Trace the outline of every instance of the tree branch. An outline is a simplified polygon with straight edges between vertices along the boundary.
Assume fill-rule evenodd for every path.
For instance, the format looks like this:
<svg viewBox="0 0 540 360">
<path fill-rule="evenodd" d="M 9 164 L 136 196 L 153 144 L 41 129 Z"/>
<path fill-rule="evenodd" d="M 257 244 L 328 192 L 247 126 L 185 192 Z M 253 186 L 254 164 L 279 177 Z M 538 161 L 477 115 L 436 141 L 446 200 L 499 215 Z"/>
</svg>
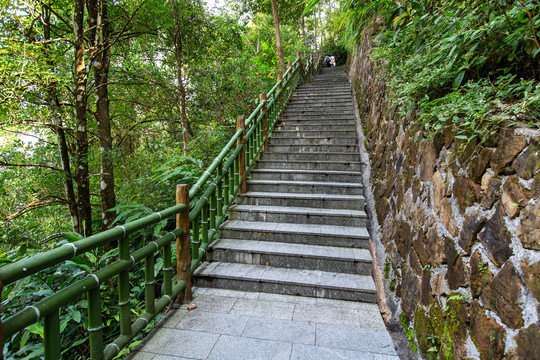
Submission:
<svg viewBox="0 0 540 360">
<path fill-rule="evenodd" d="M 55 204 L 65 204 L 65 200 L 54 197 L 49 196 L 47 197 L 35 200 L 26 205 L 21 209 L 12 214 L 6 216 L 3 222 L 8 222 L 13 220 L 21 216 L 30 211 Z"/>
<path fill-rule="evenodd" d="M 529 10 L 526 6 L 522 0 L 518 0 L 527 13 L 529 20 L 531 29 L 534 39 L 533 39 L 538 49 L 539 48 L 540 50 L 540 43 L 535 31 L 533 19 L 531 14 Z"/>
<path fill-rule="evenodd" d="M 66 232 L 62 232 L 58 233 L 50 235 L 43 239 L 39 241 L 39 245 L 42 245 L 50 241 L 51 240 L 63 237 L 64 236 L 68 235 L 68 233 Z"/>
<path fill-rule="evenodd" d="M 13 167 L 34 167 L 51 169 L 52 170 L 65 173 L 63 169 L 55 167 L 50 165 L 44 164 L 28 164 L 14 163 L 10 163 L 0 160 L 0 166 Z"/>
</svg>

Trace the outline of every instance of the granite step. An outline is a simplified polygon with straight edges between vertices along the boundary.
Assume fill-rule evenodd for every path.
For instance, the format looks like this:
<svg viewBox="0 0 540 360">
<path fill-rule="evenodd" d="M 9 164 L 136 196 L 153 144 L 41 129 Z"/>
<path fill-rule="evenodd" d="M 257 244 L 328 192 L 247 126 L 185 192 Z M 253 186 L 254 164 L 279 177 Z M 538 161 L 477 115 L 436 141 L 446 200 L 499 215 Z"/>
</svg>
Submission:
<svg viewBox="0 0 540 360">
<path fill-rule="evenodd" d="M 335 145 L 331 144 L 325 145 L 277 145 L 269 144 L 269 150 L 273 152 L 284 152 L 289 153 L 293 152 L 300 153 L 314 153 L 327 152 L 331 153 L 338 152 L 344 152 L 349 153 L 358 151 L 358 145 Z"/>
<path fill-rule="evenodd" d="M 223 288 L 243 291 L 262 292 L 281 294 L 367 302 L 372 303 L 376 302 L 376 288 L 371 276 L 320 271 L 314 270 L 291 269 L 271 266 L 220 262 L 205 262 L 194 273 L 196 286 L 203 287 Z"/>
<path fill-rule="evenodd" d="M 354 132 L 356 135 L 356 124 L 352 121 L 347 121 L 337 120 L 330 123 L 326 121 L 317 122 L 299 121 L 292 121 L 288 120 L 277 124 L 272 135 L 273 138 L 276 133 L 288 132 L 299 133 L 300 135 L 311 132 L 323 132 L 325 133 L 337 131 L 350 132 Z"/>
<path fill-rule="evenodd" d="M 351 98 L 350 94 L 346 95 L 342 95 L 337 97 L 323 98 L 315 98 L 307 96 L 302 96 L 297 94 L 293 94 L 289 102 L 289 106 L 298 104 L 309 105 L 321 105 L 319 106 L 329 105 L 336 106 L 334 105 L 342 104 L 346 106 L 350 106 L 351 102 Z"/>
<path fill-rule="evenodd" d="M 295 94 L 304 95 L 309 95 L 313 97 L 320 96 L 327 98 L 331 98 L 337 94 L 348 94 L 350 97 L 351 93 L 349 84 L 343 85 L 320 86 L 319 84 L 305 84 L 305 85 L 295 90 Z"/>
<path fill-rule="evenodd" d="M 368 248 L 369 244 L 369 235 L 366 228 L 360 227 L 336 226 L 327 225 L 275 223 L 267 222 L 244 221 L 236 220 L 228 220 L 220 226 L 220 238 L 239 239 L 280 242 L 343 247 Z"/>
<path fill-rule="evenodd" d="M 268 180 L 252 180 L 247 180 L 247 184 L 250 191 L 262 191 L 286 193 L 306 193 L 306 192 L 318 194 L 348 194 L 363 195 L 363 186 L 359 183 L 325 182 L 307 181 L 290 181 Z"/>
<path fill-rule="evenodd" d="M 253 169 L 250 173 L 250 177 L 255 180 L 276 180 L 299 181 L 314 181 L 345 182 L 352 182 L 357 183 L 361 182 L 361 173 L 352 171 L 342 171 L 320 170 L 308 170 L 286 169 L 273 169 L 263 168 L 261 169 Z"/>
<path fill-rule="evenodd" d="M 301 153 L 275 152 L 264 152 L 261 156 L 261 160 L 272 161 L 277 161 L 292 160 L 304 162 L 307 161 L 331 161 L 348 162 L 359 163 L 360 159 L 358 152 L 323 152 Z"/>
<path fill-rule="evenodd" d="M 207 260 L 212 261 L 258 265 L 266 265 L 275 267 L 338 272 L 352 274 L 367 275 L 371 274 L 372 261 L 369 251 L 365 249 L 296 244 L 250 240 L 226 239 L 222 238 L 215 241 L 209 246 Z"/>
<path fill-rule="evenodd" d="M 348 136 L 344 135 L 343 137 L 337 136 L 332 136 L 332 134 L 327 134 L 326 136 L 314 137 L 292 137 L 278 136 L 276 137 L 272 136 L 270 140 L 270 144 L 277 145 L 357 145 L 357 138 L 354 136 Z"/>
<path fill-rule="evenodd" d="M 332 110 L 324 110 L 311 109 L 299 109 L 287 111 L 287 116 L 312 116 L 310 115 L 317 116 L 349 116 L 353 118 L 354 114 L 352 109 Z"/>
<path fill-rule="evenodd" d="M 343 92 L 339 94 L 335 94 L 331 97 L 323 95 L 315 96 L 311 96 L 307 94 L 296 94 L 291 96 L 290 100 L 289 105 L 294 104 L 302 103 L 306 105 L 329 104 L 350 104 L 351 98 L 351 94 Z"/>
<path fill-rule="evenodd" d="M 342 126 L 334 126 L 329 129 L 322 130 L 314 129 L 308 125 L 298 126 L 294 129 L 282 129 L 278 127 L 272 134 L 272 139 L 281 138 L 324 138 L 328 137 L 343 138 L 352 138 L 357 139 L 356 129 L 351 126 L 350 128 L 346 128 Z"/>
<path fill-rule="evenodd" d="M 311 104 L 308 104 L 304 102 L 300 103 L 298 102 L 289 103 L 287 107 L 287 112 L 294 112 L 307 110 L 316 111 L 326 112 L 339 111 L 345 111 L 343 110 L 353 111 L 353 106 L 349 104 L 350 105 L 336 104 L 321 104 L 316 102 Z"/>
<path fill-rule="evenodd" d="M 366 225 L 366 216 L 365 211 L 345 209 L 332 209 L 300 207 L 266 206 L 258 205 L 235 205 L 229 209 L 229 219 L 232 220 L 296 224 L 306 224 L 344 226 L 356 226 L 360 227 Z"/>
<path fill-rule="evenodd" d="M 357 172 L 360 171 L 360 165 L 359 161 L 349 161 L 343 160 L 337 157 L 333 160 L 268 160 L 262 159 L 258 161 L 255 166 L 255 169 L 283 169 L 306 170 L 338 171 L 353 171 Z M 272 149 L 278 145 L 271 145 L 270 148 Z"/>
<path fill-rule="evenodd" d="M 295 114 L 290 114 L 286 112 L 282 120 L 283 122 L 288 121 L 316 122 L 325 121 L 327 123 L 331 123 L 334 121 L 345 120 L 350 122 L 354 122 L 354 116 L 350 115 L 345 115 L 335 114 L 327 115 L 329 114 L 321 115 L 313 114 L 309 115 Z"/>
<path fill-rule="evenodd" d="M 246 205 L 277 206 L 308 207 L 317 209 L 321 208 L 330 209 L 339 209 L 364 210 L 364 206 L 365 200 L 363 196 L 359 195 L 337 195 L 321 194 L 299 193 L 280 193 L 258 192 L 249 191 L 243 194 L 240 194 L 237 200 L 237 204 Z"/>
</svg>

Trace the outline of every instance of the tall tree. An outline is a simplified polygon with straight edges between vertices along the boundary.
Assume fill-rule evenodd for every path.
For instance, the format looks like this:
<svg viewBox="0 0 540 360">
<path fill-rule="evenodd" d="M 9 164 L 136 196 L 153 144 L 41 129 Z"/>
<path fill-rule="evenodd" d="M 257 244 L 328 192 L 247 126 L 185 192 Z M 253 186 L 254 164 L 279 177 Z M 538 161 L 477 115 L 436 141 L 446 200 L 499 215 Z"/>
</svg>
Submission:
<svg viewBox="0 0 540 360">
<path fill-rule="evenodd" d="M 280 27 L 284 22 L 298 27 L 298 20 L 301 19 L 305 5 L 303 1 L 289 0 L 236 0 L 243 6 L 243 10 L 256 14 L 259 12 L 273 15 L 274 30 L 276 42 L 276 52 L 282 73 L 286 71 L 286 68 Z"/>
<path fill-rule="evenodd" d="M 184 154 L 187 154 L 189 147 L 189 138 L 193 133 L 187 116 L 186 105 L 186 93 L 184 83 L 184 77 L 183 70 L 185 53 L 186 39 L 189 30 L 187 21 L 189 17 L 193 17 L 197 16 L 190 11 L 191 1 L 183 1 L 185 6 L 181 6 L 179 0 L 173 0 L 173 9 L 174 27 L 170 30 L 173 41 L 174 47 L 178 92 L 178 104 L 181 114 L 181 118 L 183 145 L 183 150 Z"/>
<path fill-rule="evenodd" d="M 85 61 L 85 57 L 86 51 L 84 38 L 85 28 L 84 24 L 85 4 L 85 0 L 74 0 L 73 30 L 74 42 L 73 46 L 74 52 L 74 67 L 75 83 L 74 100 L 76 116 L 76 162 L 75 177 L 78 189 L 79 224 L 85 237 L 92 235 L 92 219 L 91 215 L 89 164 L 88 152 L 89 148 L 88 135 L 88 129 L 87 106 L 88 97 L 86 89 L 88 80 L 88 72 Z"/>
<path fill-rule="evenodd" d="M 183 152 L 187 155 L 189 148 L 189 137 L 194 135 L 187 113 L 186 93 L 185 80 L 186 82 L 185 69 L 189 63 L 204 52 L 205 47 L 205 43 L 208 39 L 208 30 L 207 15 L 203 5 L 200 0 L 174 0 L 172 4 L 172 13 L 174 21 L 174 25 L 170 27 L 168 31 L 174 47 L 174 53 L 177 87 L 177 97 L 178 105 L 181 115 L 181 120 L 183 144 Z"/>
<path fill-rule="evenodd" d="M 277 53 L 282 73 L 286 73 L 286 67 L 283 55 L 282 47 L 281 42 L 280 25 L 277 0 L 271 0 L 272 6 L 273 19 L 274 23 L 276 40 Z"/>
<path fill-rule="evenodd" d="M 94 90 L 96 101 L 96 106 L 95 117 L 97 122 L 100 147 L 101 168 L 100 175 L 100 193 L 102 208 L 101 213 L 102 223 L 101 230 L 109 229 L 113 224 L 116 217 L 116 212 L 112 210 L 116 205 L 113 152 L 113 140 L 111 132 L 111 125 L 109 99 L 109 72 L 111 60 L 111 39 L 110 22 L 108 14 L 109 1 L 105 0 L 99 1 L 93 0 L 89 0 L 87 4 L 89 15 L 90 41 L 92 48 L 92 53 L 91 57 L 94 65 Z"/>
<path fill-rule="evenodd" d="M 57 82 L 51 82 L 47 88 L 47 99 L 51 112 L 52 117 L 51 121 L 54 125 L 53 130 L 56 134 L 58 145 L 58 151 L 64 173 L 63 178 L 64 189 L 66 198 L 66 202 L 70 213 L 73 231 L 81 233 L 83 228 L 80 228 L 78 219 L 80 218 L 73 183 L 73 175 L 71 170 L 70 157 L 62 116 L 62 111 L 58 94 L 57 86 Z M 53 69 L 55 64 L 51 53 L 49 43 L 51 40 L 51 18 L 52 10 L 49 5 L 43 4 L 42 7 L 43 34 L 45 43 L 44 48 L 45 58 L 49 69 Z"/>
</svg>

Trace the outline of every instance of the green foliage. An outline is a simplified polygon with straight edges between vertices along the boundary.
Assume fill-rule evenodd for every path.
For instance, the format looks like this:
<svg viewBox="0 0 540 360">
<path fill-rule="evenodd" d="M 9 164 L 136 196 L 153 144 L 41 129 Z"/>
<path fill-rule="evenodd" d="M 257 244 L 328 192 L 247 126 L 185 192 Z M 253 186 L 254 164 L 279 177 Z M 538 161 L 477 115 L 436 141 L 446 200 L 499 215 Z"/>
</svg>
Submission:
<svg viewBox="0 0 540 360">
<path fill-rule="evenodd" d="M 396 289 L 397 284 L 396 279 L 392 278 L 390 283 L 389 288 L 391 292 L 394 292 Z"/>
<path fill-rule="evenodd" d="M 253 21 L 248 23 L 241 13 L 212 14 L 197 0 L 188 1 L 180 10 L 183 51 L 181 55 L 187 102 L 185 109 L 193 132 L 187 154 L 181 156 L 183 146 L 176 59 L 171 31 L 175 26 L 171 2 L 145 1 L 107 3 L 113 36 L 108 85 L 113 149 L 102 152 L 96 113 L 93 48 L 87 48 L 85 61 L 88 68 L 87 111 L 89 138 L 88 160 L 93 226 L 95 231 L 101 227 L 100 177 L 102 157 L 110 158 L 114 164 L 116 205 L 112 210 L 117 214 L 114 224 L 122 224 L 173 205 L 175 184 L 193 184 L 231 137 L 237 116 L 250 113 L 256 105 L 259 94 L 267 92 L 274 83 L 278 69 L 272 18 L 264 14 L 252 14 Z M 61 128 L 65 133 L 71 174 L 75 174 L 78 145 L 76 138 L 77 124 L 74 107 L 72 2 L 62 1 L 49 2 L 8 2 L 0 16 L 0 82 L 4 85 L 0 97 L 0 265 L 23 259 L 37 252 L 79 239 L 81 235 L 73 232 L 65 189 L 66 181 L 71 175 L 63 171 L 57 129 Z M 5 287 L 2 296 L 3 316 L 8 316 L 117 259 L 117 250 L 98 249 Z M 63 357 L 71 359 L 89 359 L 86 334 L 87 302 L 80 298 L 61 311 Z M 298 19 L 303 3 L 281 3 L 283 44 L 286 60 L 294 60 L 297 51 L 311 52 L 314 27 L 322 25 L 307 16 L 300 30 Z M 6 340 L 4 352 L 9 359 L 36 359 L 43 356 L 43 325 L 38 323 Z M 109 342 L 118 335 L 117 281 L 113 279 L 101 287 L 105 341 Z M 143 313 L 144 279 L 143 269 L 137 267 L 130 270 L 132 308 L 135 317 Z M 133 249 L 163 234 L 170 224 L 163 220 L 151 229 L 141 230 L 130 238 Z M 51 20 L 53 41 L 45 41 L 44 19 L 49 6 L 52 10 Z M 51 106 L 51 90 L 58 98 L 59 106 Z M 156 270 L 164 266 L 158 256 Z"/>
<path fill-rule="evenodd" d="M 388 279 L 390 274 L 391 266 L 390 261 L 387 259 L 385 263 L 384 271 L 384 275 L 385 279 Z"/>
<path fill-rule="evenodd" d="M 340 66 L 345 64 L 347 60 L 348 54 L 347 50 L 344 45 L 340 44 L 341 43 L 336 42 L 334 38 L 327 38 L 325 42 L 321 45 L 321 49 L 322 53 L 335 56 L 336 62 L 336 66 Z"/>
<path fill-rule="evenodd" d="M 400 322 L 404 331 L 404 333 L 409 342 L 411 349 L 415 352 L 417 352 L 417 348 L 416 346 L 414 329 L 410 326 L 411 324 L 409 318 L 403 313 L 401 313 L 400 318 Z"/>
<path fill-rule="evenodd" d="M 444 127 L 452 127 L 460 138 L 470 140 L 477 136 L 482 140 L 487 138 L 501 126 L 518 122 L 534 128 L 540 127 L 540 90 L 538 60 L 540 56 L 539 33 L 532 33 L 540 27 L 540 3 L 533 0 L 521 0 L 473 1 L 455 0 L 440 2 L 425 0 L 400 2 L 391 0 L 363 1 L 341 1 L 339 26 L 342 32 L 342 42 L 353 52 L 363 35 L 373 37 L 372 58 L 383 65 L 396 102 L 404 114 L 414 114 L 413 118 L 424 128 L 426 135 L 431 135 Z"/>
</svg>

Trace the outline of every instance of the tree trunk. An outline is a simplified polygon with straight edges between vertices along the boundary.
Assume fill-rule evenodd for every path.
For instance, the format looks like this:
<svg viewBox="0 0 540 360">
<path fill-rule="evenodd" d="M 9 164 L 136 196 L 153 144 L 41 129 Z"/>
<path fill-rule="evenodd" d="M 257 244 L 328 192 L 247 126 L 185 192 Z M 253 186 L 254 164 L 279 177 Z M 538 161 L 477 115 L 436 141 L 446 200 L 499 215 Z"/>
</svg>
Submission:
<svg viewBox="0 0 540 360">
<path fill-rule="evenodd" d="M 78 198 L 79 228 L 82 229 L 84 236 L 91 236 L 92 233 L 90 191 L 88 152 L 89 145 L 88 140 L 87 117 L 86 109 L 87 103 L 86 87 L 88 78 L 85 62 L 84 29 L 84 0 L 76 0 L 75 3 L 73 24 L 74 38 L 75 66 L 75 107 L 77 128 L 76 133 L 76 166 L 75 179 L 77 184 Z"/>
<path fill-rule="evenodd" d="M 256 55 L 258 55 L 260 51 L 260 26 L 258 16 L 258 14 L 256 14 L 255 18 L 256 20 L 255 25 L 257 29 L 257 38 L 256 51 Z"/>
<path fill-rule="evenodd" d="M 279 19 L 278 10 L 277 0 L 271 0 L 272 5 L 273 17 L 275 29 L 277 51 L 279 62 L 282 72 L 283 73 L 285 73 L 287 68 L 286 67 L 284 60 L 282 49 L 280 31 Z"/>
<path fill-rule="evenodd" d="M 183 152 L 185 156 L 189 148 L 189 136 L 193 134 L 187 115 L 186 108 L 186 94 L 183 79 L 183 73 L 182 69 L 183 65 L 183 56 L 182 52 L 183 48 L 182 37 L 182 22 L 180 18 L 180 9 L 178 1 L 174 1 L 173 6 L 173 11 L 175 26 L 174 33 L 174 39 L 175 55 L 177 75 L 177 83 L 179 95 L 178 98 L 179 106 L 181 113 L 181 118 L 183 145 Z"/>
<path fill-rule="evenodd" d="M 317 39 L 318 33 L 318 19 L 317 14 L 318 10 L 313 13 L 315 14 L 314 17 L 315 17 L 314 22 L 314 29 L 315 47 L 315 52 L 318 52 L 318 43 Z"/>
<path fill-rule="evenodd" d="M 65 134 L 62 118 L 60 114 L 60 103 L 55 83 L 52 83 L 47 90 L 48 95 L 47 100 L 52 113 L 52 121 L 55 126 L 53 130 L 57 134 L 58 149 L 64 174 L 64 178 L 63 182 L 66 199 L 72 223 L 72 231 L 79 233 L 83 232 L 79 225 L 79 215 L 77 205 L 77 200 L 75 194 L 70 163 L 70 157 Z M 50 22 L 51 10 L 45 7 L 43 9 L 44 35 L 44 41 L 51 40 L 50 31 Z M 52 68 L 55 64 L 50 58 L 48 51 L 48 47 L 46 44 L 45 49 L 47 60 L 47 64 Z"/>
<path fill-rule="evenodd" d="M 102 220 L 101 230 L 103 231 L 111 228 L 112 224 L 116 217 L 116 212 L 110 210 L 116 206 L 114 168 L 113 143 L 111 132 L 111 126 L 109 100 L 108 86 L 111 55 L 110 48 L 110 24 L 107 11 L 108 1 L 101 1 L 99 5 L 94 1 L 88 1 L 88 7 L 91 23 L 96 24 L 92 32 L 93 50 L 95 87 L 96 103 L 96 117 L 100 146 L 101 163 L 100 182 L 100 193 L 102 208 L 102 212 L 101 216 Z"/>
</svg>

